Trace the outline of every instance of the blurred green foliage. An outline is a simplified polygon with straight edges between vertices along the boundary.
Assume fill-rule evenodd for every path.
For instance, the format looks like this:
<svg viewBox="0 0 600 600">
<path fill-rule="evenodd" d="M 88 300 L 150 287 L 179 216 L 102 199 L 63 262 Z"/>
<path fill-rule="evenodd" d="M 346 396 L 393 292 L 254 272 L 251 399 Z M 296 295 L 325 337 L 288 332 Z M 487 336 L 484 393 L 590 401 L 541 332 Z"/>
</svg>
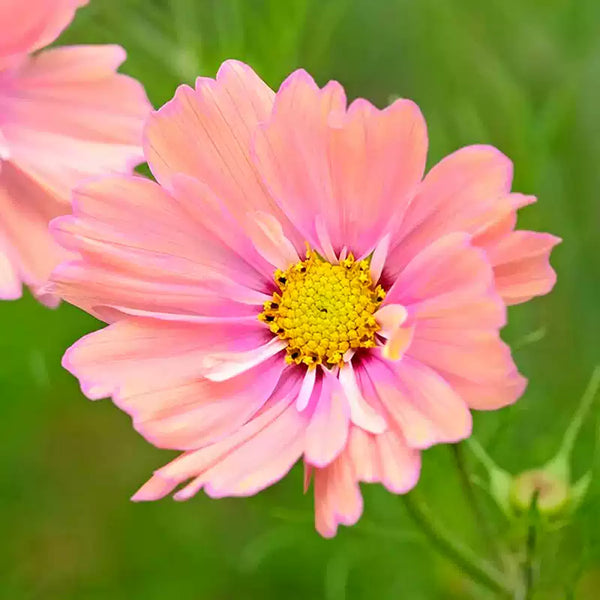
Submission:
<svg viewBox="0 0 600 600">
<path fill-rule="evenodd" d="M 515 348 L 516 361 L 531 382 L 526 395 L 512 408 L 476 417 L 475 436 L 491 455 L 512 473 L 535 466 L 552 456 L 594 364 L 600 361 L 600 167 L 600 3 L 593 0 L 173 0 L 91 0 L 58 43 L 119 43 L 130 55 L 122 70 L 142 80 L 156 107 L 170 98 L 179 82 L 193 82 L 196 75 L 213 76 L 222 60 L 233 57 L 247 61 L 275 88 L 292 69 L 303 66 L 321 83 L 333 78 L 343 82 L 350 96 L 364 96 L 383 107 L 393 95 L 411 98 L 421 106 L 430 127 L 430 164 L 462 145 L 491 142 L 515 161 L 515 190 L 538 194 L 539 203 L 522 211 L 521 226 L 553 232 L 565 239 L 552 258 L 560 279 L 552 295 L 512 309 L 505 337 Z M 51 312 L 29 299 L 0 305 L 0 473 L 0 513 L 3 518 L 0 551 L 0 598 L 10 600 L 182 599 L 230 600 L 270 598 L 345 600 L 401 598 L 410 600 L 488 598 L 424 543 L 405 513 L 399 499 L 378 487 L 364 486 L 365 514 L 359 525 L 326 542 L 313 531 L 311 497 L 301 494 L 301 473 L 296 470 L 284 481 L 254 498 L 213 501 L 202 495 L 187 503 L 132 504 L 127 497 L 172 454 L 152 448 L 131 429 L 128 418 L 108 401 L 93 404 L 83 399 L 73 378 L 59 367 L 64 348 L 99 324 L 68 305 Z M 600 587 L 600 485 L 596 470 L 590 493 L 570 528 L 544 535 L 538 599 L 597 599 Z M 449 447 L 427 450 L 419 488 L 448 527 L 482 554 L 485 548 L 453 471 Z M 575 455 L 575 474 L 581 474 L 591 460 L 596 418 L 587 421 Z M 500 531 L 507 527 L 491 502 L 484 508 Z"/>
</svg>

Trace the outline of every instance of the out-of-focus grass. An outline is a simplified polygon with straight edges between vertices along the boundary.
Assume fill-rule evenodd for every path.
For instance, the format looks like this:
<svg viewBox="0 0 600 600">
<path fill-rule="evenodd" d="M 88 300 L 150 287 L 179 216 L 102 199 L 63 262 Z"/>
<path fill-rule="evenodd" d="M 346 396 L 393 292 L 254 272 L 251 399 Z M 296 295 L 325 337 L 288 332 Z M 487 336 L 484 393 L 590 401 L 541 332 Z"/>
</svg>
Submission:
<svg viewBox="0 0 600 600">
<path fill-rule="evenodd" d="M 600 204 L 598 197 L 600 186 L 600 37 L 600 5 L 594 0 L 453 0 L 313 0 L 91 0 L 59 43 L 121 43 L 130 55 L 122 70 L 142 79 L 155 106 L 169 99 L 180 82 L 192 83 L 196 75 L 213 76 L 221 61 L 232 56 L 249 62 L 274 87 L 293 69 L 303 65 L 322 83 L 331 78 L 341 80 L 351 96 L 364 96 L 383 106 L 394 95 L 412 98 L 420 104 L 429 124 L 431 164 L 461 144 L 493 143 L 515 160 L 515 190 L 538 194 L 540 203 L 523 211 L 521 225 L 556 233 L 565 239 L 553 256 L 560 280 L 552 295 L 511 310 L 505 339 L 517 343 L 532 332 L 545 331 L 514 351 L 519 365 L 532 384 L 517 406 L 476 418 L 475 435 L 503 465 L 514 471 L 536 465 L 551 456 L 593 366 L 600 358 Z M 358 527 L 342 531 L 334 541 L 323 541 L 313 532 L 311 498 L 302 496 L 299 472 L 254 499 L 212 501 L 202 496 L 182 505 L 168 501 L 136 506 L 126 499 L 171 454 L 150 447 L 131 429 L 128 418 L 108 402 L 88 403 L 59 364 L 63 348 L 98 324 L 68 305 L 50 312 L 28 299 L 0 305 L 0 432 L 0 509 L 3 519 L 0 553 L 0 597 L 8 599 L 165 599 L 323 598 L 329 600 L 385 598 L 430 599 L 486 598 L 422 542 L 401 508 L 400 500 L 377 487 L 365 486 L 365 516 Z M 564 599 L 578 577 L 577 598 L 595 600 L 600 583 L 600 485 L 596 482 L 572 529 L 548 535 L 543 541 L 545 561 L 539 598 Z M 426 451 L 421 487 L 445 523 L 478 550 L 483 549 L 451 468 L 448 448 Z M 582 472 L 592 455 L 595 420 L 589 419 L 576 455 L 576 472 Z M 502 530 L 502 519 L 489 507 Z"/>
</svg>

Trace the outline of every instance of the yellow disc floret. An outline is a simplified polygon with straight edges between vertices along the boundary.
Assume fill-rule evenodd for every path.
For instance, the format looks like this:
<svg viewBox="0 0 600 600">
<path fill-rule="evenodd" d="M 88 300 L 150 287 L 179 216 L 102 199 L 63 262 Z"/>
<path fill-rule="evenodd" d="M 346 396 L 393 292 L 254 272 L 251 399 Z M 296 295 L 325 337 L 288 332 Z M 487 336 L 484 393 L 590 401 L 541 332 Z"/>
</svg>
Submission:
<svg viewBox="0 0 600 600">
<path fill-rule="evenodd" d="M 386 296 L 381 286 L 373 286 L 369 271 L 369 259 L 356 261 L 351 254 L 338 264 L 331 264 L 320 257 L 316 252 L 309 250 L 306 259 L 297 263 L 285 271 L 276 270 L 274 278 L 280 291 L 273 294 L 273 299 L 264 303 L 264 310 L 258 318 L 268 325 L 272 332 L 288 342 L 286 359 L 288 363 L 305 364 L 311 367 L 321 364 L 330 367 L 344 364 L 343 357 L 351 349 L 375 347 L 375 334 L 379 328 L 373 314 Z"/>
</svg>

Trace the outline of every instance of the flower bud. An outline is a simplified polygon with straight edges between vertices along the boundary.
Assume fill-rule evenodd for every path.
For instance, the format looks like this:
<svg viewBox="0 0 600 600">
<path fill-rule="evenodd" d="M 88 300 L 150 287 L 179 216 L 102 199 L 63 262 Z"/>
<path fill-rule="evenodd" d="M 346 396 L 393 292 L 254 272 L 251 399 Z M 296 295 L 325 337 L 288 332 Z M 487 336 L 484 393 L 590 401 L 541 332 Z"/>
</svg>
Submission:
<svg viewBox="0 0 600 600">
<path fill-rule="evenodd" d="M 540 514 L 547 517 L 554 517 L 566 512 L 570 502 L 570 491 L 568 483 L 547 469 L 534 469 L 523 472 L 514 478 L 511 485 L 510 496 L 511 505 L 515 512 L 520 513 L 528 511 L 537 497 L 536 507 Z"/>
</svg>

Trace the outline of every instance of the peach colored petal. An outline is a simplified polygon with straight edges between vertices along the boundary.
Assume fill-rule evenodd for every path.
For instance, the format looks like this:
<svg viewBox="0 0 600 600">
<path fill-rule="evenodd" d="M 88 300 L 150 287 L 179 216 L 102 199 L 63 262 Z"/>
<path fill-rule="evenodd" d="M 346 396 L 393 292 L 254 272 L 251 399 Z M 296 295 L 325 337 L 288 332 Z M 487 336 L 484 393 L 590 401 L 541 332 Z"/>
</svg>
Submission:
<svg viewBox="0 0 600 600">
<path fill-rule="evenodd" d="M 271 398 L 256 417 L 226 438 L 203 448 L 185 453 L 155 473 L 154 477 L 134 495 L 133 500 L 152 500 L 166 495 L 181 483 L 191 479 L 190 483 L 176 494 L 176 499 L 183 500 L 192 496 L 204 487 L 208 495 L 215 497 L 230 495 L 252 495 L 282 477 L 299 457 L 302 451 L 307 418 L 295 409 L 294 400 L 298 390 L 299 378 L 292 373 L 279 384 Z"/>
<path fill-rule="evenodd" d="M 10 58 L 20 54 L 28 53 L 43 47 L 54 41 L 60 33 L 71 21 L 77 8 L 87 3 L 87 0 L 3 0 L 0 4 L 0 68 L 2 68 L 2 63 L 6 64 Z"/>
<path fill-rule="evenodd" d="M 287 346 L 286 342 L 277 338 L 273 338 L 268 342 L 260 347 L 242 352 L 237 351 L 233 352 L 217 352 L 209 354 L 203 362 L 203 370 L 205 377 L 213 381 L 224 381 L 236 376 L 261 363 L 280 352 Z"/>
<path fill-rule="evenodd" d="M 5 256 L 5 281 L 11 280 L 10 286 L 5 284 L 10 291 L 3 294 L 3 299 L 16 298 L 20 297 L 21 281 L 32 288 L 33 293 L 39 296 L 42 288 L 56 263 L 72 256 L 55 243 L 48 231 L 48 220 L 64 211 L 64 207 L 10 162 L 5 162 L 0 171 L 0 212 L 2 219 L 0 226 L 0 238 L 2 245 L 0 252 Z M 44 302 L 50 305 L 55 305 L 55 299 L 45 298 Z"/>
<path fill-rule="evenodd" d="M 304 456 L 305 462 L 318 467 L 322 467 L 332 462 L 344 448 L 347 439 L 349 426 L 349 407 L 338 380 L 334 375 L 324 371 L 323 376 L 318 383 L 313 392 L 314 411 L 311 417 L 310 422 L 306 430 L 306 438 Z"/>
<path fill-rule="evenodd" d="M 172 320 L 178 316 L 185 321 L 186 315 L 191 322 L 197 319 L 196 315 L 228 317 L 256 316 L 260 310 L 259 305 L 270 297 L 243 287 L 223 286 L 223 290 L 207 289 L 195 284 L 162 282 L 158 280 L 144 280 L 139 277 L 120 273 L 91 264 L 75 261 L 60 264 L 52 273 L 50 292 L 58 295 L 65 300 L 89 312 L 98 318 L 107 322 L 114 320 L 115 311 L 125 315 L 153 316 L 158 319 Z M 232 292 L 237 292 L 232 300 Z"/>
<path fill-rule="evenodd" d="M 403 494 L 411 490 L 418 482 L 421 464 L 420 453 L 409 446 L 403 436 L 391 428 L 379 436 L 375 436 L 375 440 L 381 472 L 379 480 L 385 488 L 394 493 Z"/>
<path fill-rule="evenodd" d="M 302 242 L 268 193 L 250 157 L 252 135 L 258 124 L 267 119 L 272 109 L 274 93 L 254 72 L 250 67 L 238 61 L 228 60 L 220 67 L 215 80 L 208 78 L 198 78 L 195 89 L 181 85 L 172 100 L 150 116 L 145 129 L 145 154 L 153 174 L 163 186 L 169 187 L 173 176 L 179 173 L 191 176 L 205 183 L 225 204 L 232 215 L 240 224 L 244 225 L 247 212 L 261 211 L 274 215 L 284 227 L 285 235 L 302 249 Z"/>
<path fill-rule="evenodd" d="M 0 238 L 0 299 L 7 300 L 20 298 L 22 293 L 21 282 L 14 259 L 12 256 L 13 252 L 6 242 Z"/>
<path fill-rule="evenodd" d="M 556 274 L 549 263 L 549 257 L 552 250 L 562 240 L 550 234 L 527 231 L 514 231 L 487 248 L 494 271 L 498 291 L 508 305 L 524 302 L 534 297 L 548 293 L 553 287 L 556 281 Z"/>
<path fill-rule="evenodd" d="M 315 522 L 317 530 L 325 537 L 332 537 L 336 534 L 338 524 L 351 525 L 357 522 L 362 512 L 362 499 L 358 485 L 359 481 L 371 483 L 380 482 L 390 491 L 400 494 L 405 493 L 414 487 L 417 482 L 420 471 L 420 456 L 418 451 L 408 447 L 398 431 L 390 430 L 378 435 L 370 434 L 357 427 L 351 427 L 347 447 L 342 454 L 331 464 L 324 468 L 312 470 L 315 487 Z"/>
<path fill-rule="evenodd" d="M 307 369 L 302 382 L 296 402 L 296 407 L 298 411 L 303 411 L 308 405 L 313 392 L 316 380 L 317 368 L 312 369 Z"/>
<path fill-rule="evenodd" d="M 391 364 L 376 360 L 370 361 L 365 368 L 380 401 L 385 407 L 394 423 L 402 432 L 408 446 L 414 448 L 427 448 L 436 443 L 455 442 L 469 436 L 471 432 L 471 415 L 465 402 L 436 371 L 406 356 L 401 362 Z"/>
<path fill-rule="evenodd" d="M 385 234 L 400 219 L 423 172 L 427 142 L 424 120 L 415 104 L 402 99 L 381 112 L 364 100 L 357 100 L 345 112 L 345 96 L 340 84 L 331 81 L 321 91 L 307 73 L 301 70 L 292 74 L 282 85 L 276 96 L 271 119 L 257 131 L 255 142 L 255 159 L 265 182 L 282 209 L 315 248 L 328 239 L 337 253 L 345 245 L 351 245 L 353 252 L 360 256 L 372 250 Z M 315 219 L 315 215 L 322 215 L 322 227 Z"/>
<path fill-rule="evenodd" d="M 497 202 L 509 192 L 512 178 L 512 163 L 495 148 L 488 146 L 470 146 L 461 149 L 448 156 L 431 169 L 422 182 L 400 226 L 393 236 L 394 243 L 390 251 L 388 267 L 395 273 L 412 258 L 417 251 L 437 238 L 449 233 L 460 231 L 472 234 L 483 224 L 487 222 L 497 209 Z"/>
<path fill-rule="evenodd" d="M 284 233 L 280 222 L 273 215 L 258 211 L 247 214 L 246 232 L 256 249 L 262 257 L 275 267 L 282 270 L 286 270 L 299 261 L 298 253 L 294 246 L 287 238 Z"/>
<path fill-rule="evenodd" d="M 71 188 L 85 178 L 105 173 L 126 172 L 142 161 L 141 138 L 142 123 L 150 108 L 143 88 L 138 82 L 114 71 L 125 58 L 124 50 L 117 46 L 78 46 L 52 49 L 30 58 L 13 73 L 3 78 L 0 89 L 1 128 L 11 151 L 11 159 L 41 185 L 57 196 L 68 201 Z"/>
<path fill-rule="evenodd" d="M 495 287 L 489 259 L 481 249 L 472 247 L 464 234 L 450 234 L 432 244 L 413 259 L 401 274 L 385 299 L 396 299 L 407 306 L 413 329 L 412 338 L 406 350 L 407 355 L 433 368 L 445 378 L 471 408 L 495 408 L 515 401 L 524 390 L 525 381 L 518 373 L 508 348 L 499 335 L 499 328 L 505 323 L 505 309 Z M 478 399 L 475 386 L 481 386 L 482 396 Z"/>
<path fill-rule="evenodd" d="M 337 532 L 337 528 L 340 523 L 349 526 L 355 524 L 361 516 L 363 509 L 363 501 L 353 468 L 352 463 L 343 455 L 325 469 L 314 469 L 315 520 L 315 526 L 318 532 L 325 538 L 333 538 Z"/>
<path fill-rule="evenodd" d="M 181 199 L 176 200 L 156 183 L 141 177 L 123 176 L 98 179 L 77 188 L 74 193 L 73 216 L 56 221 L 51 227 L 61 244 L 85 256 L 90 263 L 135 278 L 142 272 L 144 277 L 150 279 L 158 278 L 165 283 L 195 284 L 199 288 L 212 288 L 211 281 L 231 288 L 232 298 L 236 298 L 235 288 L 247 288 L 258 291 L 266 290 L 266 281 L 261 274 L 254 270 L 245 259 L 219 237 L 213 229 L 189 218 L 189 213 Z M 257 303 L 264 301 L 261 294 L 256 296 Z"/>
<path fill-rule="evenodd" d="M 377 433 L 383 432 L 386 428 L 386 421 L 369 402 L 365 399 L 358 383 L 352 363 L 348 363 L 340 370 L 339 379 L 343 392 L 346 397 L 350 410 L 351 421 L 356 425 L 370 432 Z"/>
<path fill-rule="evenodd" d="M 158 447 L 180 450 L 191 450 L 211 444 L 236 431 L 255 415 L 269 398 L 281 376 L 284 369 L 283 358 L 275 357 L 254 368 L 224 382 L 217 383 L 201 378 L 195 378 L 179 383 L 163 383 L 158 387 L 125 396 L 121 394 L 114 400 L 117 405 L 132 416 L 135 428 L 149 441 Z"/>
<path fill-rule="evenodd" d="M 402 327 L 408 316 L 408 311 L 402 305 L 396 304 L 387 304 L 378 310 L 374 315 L 381 328 L 379 333 L 387 339 L 382 349 L 382 355 L 389 360 L 396 361 L 400 359 L 409 346 L 412 340 L 414 329 L 413 327 Z"/>
<path fill-rule="evenodd" d="M 141 142 L 142 120 L 151 109 L 142 86 L 131 78 L 114 73 L 126 55 L 119 46 L 81 46 L 48 50 L 31 57 L 23 57 L 0 72 L 0 105 L 1 153 L 4 160 L 0 172 L 0 207 L 3 217 L 0 233 L 11 246 L 12 264 L 20 279 L 29 286 L 42 302 L 52 305 L 57 303 L 56 296 L 45 285 L 53 266 L 72 257 L 53 241 L 47 230 L 50 219 L 69 212 L 71 188 L 84 178 L 111 172 L 126 172 L 142 161 Z M 27 16 L 22 15 L 13 38 L 6 39 L 6 44 L 26 36 L 35 48 L 51 30 L 57 33 L 70 19 L 75 9 L 81 2 L 48 0 L 43 7 L 30 7 Z M 22 12 L 14 8 L 10 18 Z M 0 17 L 0 31 L 5 24 Z"/>
<path fill-rule="evenodd" d="M 468 298 L 480 297 L 488 293 L 493 293 L 493 272 L 484 252 L 472 246 L 468 235 L 461 233 L 452 233 L 438 239 L 423 249 L 403 270 L 395 281 L 386 296 L 384 304 L 400 304 L 408 308 L 410 314 L 412 306 L 436 297 L 443 298 L 461 293 Z M 501 303 L 498 309 L 503 312 Z"/>
<path fill-rule="evenodd" d="M 63 358 L 63 366 L 79 379 L 84 394 L 92 400 L 110 396 L 124 397 L 149 390 L 169 382 L 185 381 L 203 375 L 205 356 L 216 351 L 243 351 L 260 346 L 264 341 L 264 327 L 256 320 L 218 319 L 202 324 L 183 322 L 168 322 L 145 318 L 131 318 L 120 320 L 108 327 L 85 336 L 68 349 Z"/>
<path fill-rule="evenodd" d="M 181 174 L 176 174 L 171 179 L 173 198 L 180 204 L 187 214 L 194 222 L 200 231 L 206 231 L 209 237 L 219 239 L 225 246 L 230 248 L 255 270 L 263 276 L 265 280 L 271 282 L 273 274 L 273 266 L 259 254 L 246 233 L 245 226 L 236 220 L 224 202 L 212 193 L 208 186 L 193 177 Z"/>
</svg>

